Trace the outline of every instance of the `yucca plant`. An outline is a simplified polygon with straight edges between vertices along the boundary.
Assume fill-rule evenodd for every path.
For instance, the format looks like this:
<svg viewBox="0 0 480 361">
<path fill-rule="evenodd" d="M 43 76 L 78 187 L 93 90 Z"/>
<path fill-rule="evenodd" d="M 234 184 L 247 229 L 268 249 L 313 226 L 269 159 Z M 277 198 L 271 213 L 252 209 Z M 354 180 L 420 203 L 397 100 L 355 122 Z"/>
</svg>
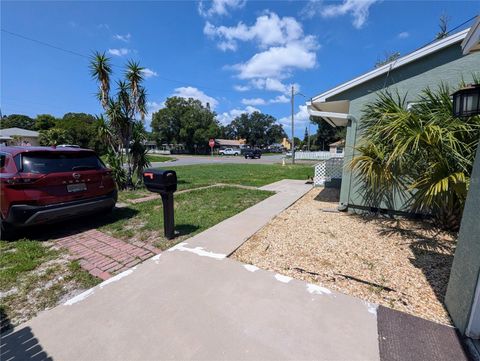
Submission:
<svg viewBox="0 0 480 361">
<path fill-rule="evenodd" d="M 146 92 L 142 84 L 144 78 L 143 73 L 144 69 L 137 62 L 128 61 L 124 75 L 126 79 L 117 81 L 117 90 L 114 96 L 110 96 L 112 71 L 111 60 L 103 53 L 96 52 L 92 57 L 90 65 L 91 75 L 98 83 L 99 89 L 97 96 L 105 112 L 106 118 L 101 117 L 98 129 L 99 133 L 110 148 L 109 159 L 116 155 L 117 161 L 112 161 L 110 165 L 118 167 L 115 171 L 120 175 L 117 179 L 120 188 L 134 188 L 133 176 L 134 172 L 141 172 L 145 165 L 146 150 L 143 142 L 136 142 L 133 138 L 134 129 L 141 127 L 144 133 L 143 123 L 146 113 Z M 123 166 L 126 166 L 126 173 Z"/>
<path fill-rule="evenodd" d="M 361 129 L 362 141 L 356 150 L 360 153 L 353 158 L 349 165 L 361 178 L 367 201 L 371 206 L 378 207 L 383 201 L 388 205 L 400 195 L 407 200 L 406 205 L 412 212 L 433 215 L 444 228 L 455 230 L 459 227 L 468 188 L 474 158 L 480 135 L 480 116 L 461 119 L 452 116 L 451 91 L 447 85 L 442 84 L 435 90 L 428 88 L 424 89 L 415 104 L 407 109 L 406 97 L 387 91 L 378 94 L 378 98 L 364 107 Z"/>
</svg>

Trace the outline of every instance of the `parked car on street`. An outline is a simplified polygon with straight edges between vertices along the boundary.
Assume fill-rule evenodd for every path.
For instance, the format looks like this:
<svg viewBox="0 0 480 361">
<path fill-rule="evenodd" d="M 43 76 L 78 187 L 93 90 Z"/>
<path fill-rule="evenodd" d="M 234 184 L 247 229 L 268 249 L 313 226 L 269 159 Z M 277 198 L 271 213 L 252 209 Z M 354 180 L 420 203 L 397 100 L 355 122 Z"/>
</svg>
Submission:
<svg viewBox="0 0 480 361">
<path fill-rule="evenodd" d="M 219 150 L 219 154 L 222 155 L 230 155 L 237 156 L 241 154 L 240 149 L 227 148 Z"/>
<path fill-rule="evenodd" d="M 249 159 L 248 158 L 252 159 L 256 159 L 256 158 L 260 159 L 262 154 L 261 150 L 257 149 L 247 149 L 249 150 L 245 150 L 244 155 L 245 159 Z"/>
<path fill-rule="evenodd" d="M 110 170 L 103 163 L 93 150 L 75 148 L 33 147 L 0 147 L 0 189 L 1 193 L 0 208 L 0 222 L 2 238 L 14 228 L 54 222 L 69 218 L 100 211 L 109 211 L 115 206 L 117 198 L 117 189 Z"/>
</svg>

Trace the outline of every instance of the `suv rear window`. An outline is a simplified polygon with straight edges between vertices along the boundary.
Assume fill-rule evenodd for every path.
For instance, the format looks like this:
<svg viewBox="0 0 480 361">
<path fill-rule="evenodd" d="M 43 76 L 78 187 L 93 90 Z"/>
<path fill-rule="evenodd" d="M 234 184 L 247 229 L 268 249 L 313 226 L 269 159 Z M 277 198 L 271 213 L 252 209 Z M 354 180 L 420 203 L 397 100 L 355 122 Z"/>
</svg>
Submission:
<svg viewBox="0 0 480 361">
<path fill-rule="evenodd" d="M 63 172 L 99 169 L 106 168 L 97 156 L 89 152 L 81 153 L 82 152 L 68 153 L 44 152 L 42 153 L 24 153 L 21 155 L 22 171 L 26 173 L 38 173 L 43 174 Z"/>
</svg>

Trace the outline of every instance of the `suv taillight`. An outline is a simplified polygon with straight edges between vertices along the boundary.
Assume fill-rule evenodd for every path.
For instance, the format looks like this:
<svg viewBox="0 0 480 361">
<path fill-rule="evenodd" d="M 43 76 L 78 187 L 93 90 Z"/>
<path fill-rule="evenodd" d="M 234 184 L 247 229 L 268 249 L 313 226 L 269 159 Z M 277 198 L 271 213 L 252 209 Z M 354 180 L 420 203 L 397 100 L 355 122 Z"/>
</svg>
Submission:
<svg viewBox="0 0 480 361">
<path fill-rule="evenodd" d="M 15 187 L 16 186 L 28 185 L 31 184 L 44 177 L 44 175 L 42 174 L 26 173 L 19 174 L 21 173 L 16 173 L 13 177 L 4 179 L 4 180 L 7 185 Z"/>
</svg>

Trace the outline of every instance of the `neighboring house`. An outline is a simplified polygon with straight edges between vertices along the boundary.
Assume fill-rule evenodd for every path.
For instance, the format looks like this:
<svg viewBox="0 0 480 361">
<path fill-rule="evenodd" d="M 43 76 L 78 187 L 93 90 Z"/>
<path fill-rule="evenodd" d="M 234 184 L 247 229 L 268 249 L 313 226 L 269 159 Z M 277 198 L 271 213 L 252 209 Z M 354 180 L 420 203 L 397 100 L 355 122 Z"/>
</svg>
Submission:
<svg viewBox="0 0 480 361">
<path fill-rule="evenodd" d="M 480 145 L 477 150 L 470 182 L 470 186 L 464 210 L 456 248 L 445 298 L 445 304 L 454 323 L 462 335 L 466 335 L 475 341 L 469 343 L 477 348 L 477 355 L 480 355 L 480 225 L 479 221 L 480 207 L 479 203 L 480 195 Z M 480 15 L 472 27 L 462 43 L 463 53 L 469 56 L 480 56 Z M 477 61 L 477 71 L 480 66 Z"/>
<path fill-rule="evenodd" d="M 307 108 L 311 116 L 323 118 L 326 122 L 333 126 L 347 126 L 347 131 L 345 145 L 345 165 L 358 153 L 354 148 L 358 145 L 359 137 L 359 127 L 362 116 L 362 110 L 366 104 L 375 100 L 378 92 L 388 88 L 407 96 L 407 102 L 413 103 L 417 102 L 417 95 L 427 86 L 436 88 L 442 81 L 454 88 L 458 86 L 463 79 L 467 83 L 472 81 L 472 75 L 480 70 L 480 53 L 463 54 L 461 44 L 466 37 L 469 30 L 467 29 L 427 45 L 390 63 L 375 69 L 354 79 L 326 91 L 312 98 L 311 102 L 307 102 Z M 344 166 L 341 188 L 340 201 L 340 208 L 355 211 L 369 209 L 362 190 L 363 184 L 349 168 Z M 380 205 L 385 210 L 399 212 L 404 211 L 405 200 L 397 197 L 392 206 Z"/>
<path fill-rule="evenodd" d="M 285 150 L 290 150 L 291 148 L 291 143 L 287 138 L 283 138 L 281 145 Z"/>
<path fill-rule="evenodd" d="M 230 148 L 242 149 L 246 147 L 246 140 L 244 139 L 235 140 L 223 139 L 215 139 L 215 146 L 221 149 Z"/>
<path fill-rule="evenodd" d="M 155 141 L 147 141 L 145 142 L 145 146 L 147 150 L 148 151 L 153 153 L 157 151 L 158 151 L 157 142 Z"/>
<path fill-rule="evenodd" d="M 20 128 L 8 128 L 4 129 L 0 129 L 0 143 L 3 143 L 7 145 L 23 145 L 23 146 L 27 145 L 36 146 L 40 145 L 38 140 L 39 136 L 39 132 Z"/>
<path fill-rule="evenodd" d="M 330 144 L 329 145 L 329 149 L 330 153 L 340 154 L 344 154 L 345 142 L 346 141 L 342 139 L 338 141 Z"/>
</svg>

